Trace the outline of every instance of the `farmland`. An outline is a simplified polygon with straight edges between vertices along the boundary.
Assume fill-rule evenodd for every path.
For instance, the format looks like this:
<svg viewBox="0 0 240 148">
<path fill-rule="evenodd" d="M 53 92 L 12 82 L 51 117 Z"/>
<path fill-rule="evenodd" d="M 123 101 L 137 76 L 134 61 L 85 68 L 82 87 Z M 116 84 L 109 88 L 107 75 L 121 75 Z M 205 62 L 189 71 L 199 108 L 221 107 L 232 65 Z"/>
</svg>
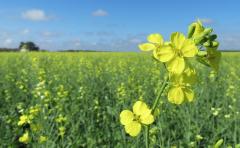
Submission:
<svg viewBox="0 0 240 148">
<path fill-rule="evenodd" d="M 156 97 L 166 71 L 162 64 L 154 60 L 150 54 L 125 52 L 127 53 L 104 52 L 80 53 L 31 53 L 0 53 L 0 147 L 18 147 L 22 146 L 37 147 L 129 147 L 142 147 L 143 143 L 143 132 L 138 136 L 133 138 L 126 134 L 120 122 L 119 115 L 122 110 L 131 108 L 133 103 L 140 99 L 150 105 Z M 197 83 L 193 88 L 195 92 L 194 102 L 177 105 L 169 103 L 165 91 L 161 98 L 160 103 L 157 107 L 156 119 L 150 128 L 150 146 L 153 147 L 205 147 L 212 146 L 219 142 L 223 141 L 222 147 L 232 146 L 233 147 L 240 147 L 240 75 L 240 53 L 223 53 L 218 75 L 214 78 L 211 74 L 210 69 L 198 63 L 193 64 L 198 71 L 198 76 Z M 29 137 L 25 143 L 19 142 L 19 138 L 25 134 Z M 21 121 L 28 123 L 23 125 Z M 23 119 L 24 116 L 29 119 Z"/>
</svg>

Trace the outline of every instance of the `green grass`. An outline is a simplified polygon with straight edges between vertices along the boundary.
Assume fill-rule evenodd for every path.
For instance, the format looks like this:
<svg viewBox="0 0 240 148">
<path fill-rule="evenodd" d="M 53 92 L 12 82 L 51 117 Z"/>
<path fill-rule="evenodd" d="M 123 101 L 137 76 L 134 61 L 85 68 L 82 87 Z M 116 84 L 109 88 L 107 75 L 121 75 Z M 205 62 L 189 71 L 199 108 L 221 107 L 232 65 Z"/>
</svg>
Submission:
<svg viewBox="0 0 240 148">
<path fill-rule="evenodd" d="M 124 109 L 130 109 L 136 100 L 141 99 L 151 106 L 161 85 L 165 71 L 162 65 L 151 58 L 150 54 L 136 53 L 102 53 L 0 53 L 0 147 L 18 147 L 22 146 L 37 147 L 143 147 L 143 129 L 140 135 L 136 138 L 129 137 L 125 132 L 119 121 L 119 113 Z M 240 91 L 240 70 L 239 66 L 240 60 L 240 53 L 224 53 L 221 62 L 219 76 L 215 79 L 209 77 L 210 69 L 198 63 L 195 64 L 198 74 L 198 83 L 194 87 L 195 95 L 194 102 L 177 106 L 169 103 L 165 94 L 161 99 L 161 103 L 158 107 L 160 113 L 156 120 L 150 129 L 150 139 L 151 147 L 169 147 L 173 146 L 184 147 L 189 147 L 193 145 L 196 147 L 207 147 L 215 144 L 220 138 L 224 140 L 223 147 L 232 146 L 234 147 L 240 143 Z M 30 108 L 36 105 L 41 109 L 34 117 L 29 125 L 22 126 L 18 126 L 19 117 L 23 114 L 28 114 Z M 26 146 L 17 140 L 27 129 L 31 137 L 31 141 Z M 37 139 L 41 136 L 45 136 L 48 138 L 45 143 L 39 144 Z M 56 119 L 60 114 L 68 119 L 60 123 L 56 122 Z M 65 127 L 65 132 L 62 138 L 59 134 L 59 127 Z M 196 140 L 196 135 L 200 135 L 204 138 L 199 141 Z M 37 125 L 38 128 L 35 132 L 33 127 Z"/>
</svg>

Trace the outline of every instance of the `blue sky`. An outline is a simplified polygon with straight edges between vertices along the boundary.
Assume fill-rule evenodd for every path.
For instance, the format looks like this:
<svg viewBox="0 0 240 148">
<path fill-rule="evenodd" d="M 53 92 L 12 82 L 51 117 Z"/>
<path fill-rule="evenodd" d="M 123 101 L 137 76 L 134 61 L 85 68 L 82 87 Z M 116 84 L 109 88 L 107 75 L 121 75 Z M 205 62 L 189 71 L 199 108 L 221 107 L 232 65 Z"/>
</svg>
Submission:
<svg viewBox="0 0 240 148">
<path fill-rule="evenodd" d="M 167 41 L 172 32 L 178 31 L 186 33 L 188 25 L 197 19 L 201 19 L 206 26 L 211 26 L 218 35 L 221 49 L 240 49 L 240 9 L 240 0 L 203 0 L 199 1 L 187 0 L 20 0 L 2 0 L 0 7 L 0 47 L 18 47 L 20 41 L 33 41 L 43 49 L 57 50 L 62 49 L 77 49 L 100 50 L 127 51 L 138 51 L 137 46 L 140 43 L 145 41 L 147 35 L 151 33 L 161 33 L 164 37 Z"/>
</svg>

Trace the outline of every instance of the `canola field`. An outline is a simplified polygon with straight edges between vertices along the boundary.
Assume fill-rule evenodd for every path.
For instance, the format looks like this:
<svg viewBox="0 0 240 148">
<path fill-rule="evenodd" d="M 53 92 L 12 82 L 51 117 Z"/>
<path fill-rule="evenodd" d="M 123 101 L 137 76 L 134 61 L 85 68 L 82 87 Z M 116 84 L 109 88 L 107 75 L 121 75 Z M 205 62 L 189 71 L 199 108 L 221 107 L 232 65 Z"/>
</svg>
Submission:
<svg viewBox="0 0 240 148">
<path fill-rule="evenodd" d="M 120 123 L 119 114 L 124 109 L 131 109 L 132 105 L 138 100 L 143 100 L 150 105 L 156 97 L 158 90 L 161 86 L 164 75 L 166 72 L 162 64 L 154 60 L 150 54 L 140 53 L 91 52 L 87 53 L 49 53 L 0 53 L 0 147 L 40 147 L 44 148 L 49 147 L 86 147 L 93 148 L 97 147 L 126 148 L 139 148 L 144 147 L 144 131 L 138 136 L 133 138 L 126 134 L 123 127 Z M 167 90 L 162 96 L 156 112 L 158 119 L 150 127 L 150 147 L 159 147 L 163 148 L 174 147 L 217 147 L 240 148 L 240 53 L 223 53 L 220 65 L 219 72 L 217 77 L 212 76 L 209 69 L 196 62 L 194 66 L 199 72 L 197 78 L 197 83 L 193 88 L 195 92 L 194 102 L 188 103 L 184 103 L 180 105 L 175 105 L 168 102 L 166 94 Z"/>
</svg>

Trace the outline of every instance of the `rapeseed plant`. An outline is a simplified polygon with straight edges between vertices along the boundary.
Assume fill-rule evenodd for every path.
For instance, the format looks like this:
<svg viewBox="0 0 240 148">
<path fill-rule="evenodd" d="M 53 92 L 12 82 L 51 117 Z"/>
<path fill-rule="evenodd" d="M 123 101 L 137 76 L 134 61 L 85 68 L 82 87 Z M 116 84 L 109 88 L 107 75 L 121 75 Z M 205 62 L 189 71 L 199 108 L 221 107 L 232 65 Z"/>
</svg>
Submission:
<svg viewBox="0 0 240 148">
<path fill-rule="evenodd" d="M 214 72 L 214 77 L 219 68 L 219 65 L 221 54 L 217 49 L 220 44 L 216 41 L 217 35 L 211 34 L 214 29 L 203 27 L 202 23 L 198 20 L 198 21 L 193 23 L 189 26 L 188 35 L 186 38 L 183 33 L 175 32 L 171 34 L 170 41 L 164 42 L 162 35 L 157 33 L 151 34 L 147 37 L 148 43 L 139 44 L 139 48 L 143 51 L 153 51 L 153 57 L 164 64 L 164 67 L 167 69 L 168 73 L 165 78 L 164 82 L 154 102 L 153 106 L 150 110 L 145 103 L 141 101 L 136 102 L 133 107 L 133 112 L 127 110 L 123 110 L 120 114 L 120 122 L 124 125 L 126 133 L 134 137 L 140 133 L 142 124 L 146 124 L 145 145 L 148 148 L 149 146 L 149 125 L 154 122 L 154 116 L 150 113 L 154 113 L 159 102 L 161 96 L 165 89 L 167 85 L 169 85 L 168 98 L 168 102 L 178 105 L 182 104 L 186 100 L 191 103 L 194 98 L 194 92 L 191 86 L 197 82 L 197 73 L 195 69 L 192 65 L 190 59 L 196 58 L 201 63 L 207 66 L 211 67 Z M 135 106 L 142 106 L 141 111 L 137 111 Z M 200 136 L 195 137 L 199 140 L 203 138 Z M 200 51 L 203 47 L 205 47 L 205 51 Z M 190 145 L 194 146 L 195 142 Z M 214 110 L 213 115 L 217 111 Z"/>
</svg>

